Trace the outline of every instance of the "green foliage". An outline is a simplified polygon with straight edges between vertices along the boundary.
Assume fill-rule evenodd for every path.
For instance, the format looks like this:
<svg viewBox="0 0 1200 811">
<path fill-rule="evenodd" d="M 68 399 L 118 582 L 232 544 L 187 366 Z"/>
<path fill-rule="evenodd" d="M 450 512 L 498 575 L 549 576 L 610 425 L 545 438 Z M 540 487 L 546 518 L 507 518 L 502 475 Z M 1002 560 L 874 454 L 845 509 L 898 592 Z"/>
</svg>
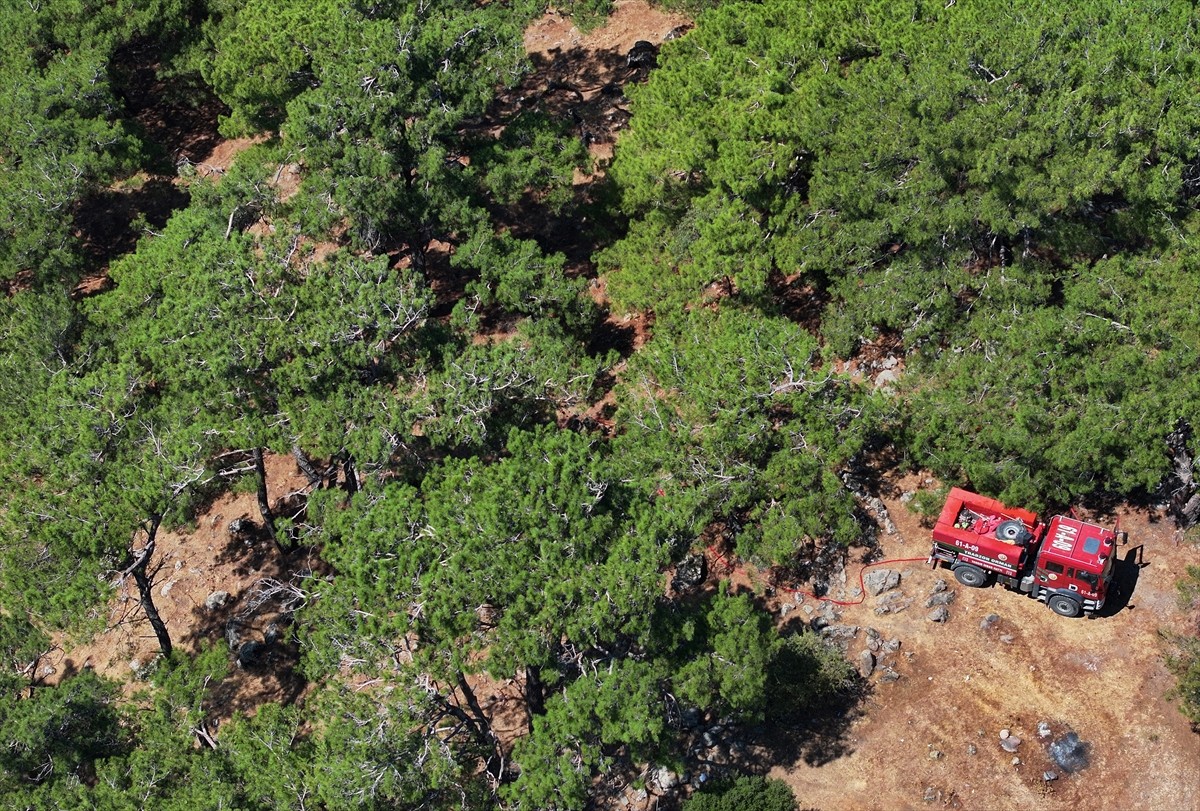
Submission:
<svg viewBox="0 0 1200 811">
<path fill-rule="evenodd" d="M 1167 666 L 1176 679 L 1176 683 L 1167 696 L 1178 701 L 1180 711 L 1195 725 L 1200 725 L 1200 638 L 1178 635 L 1168 635 L 1166 639 L 1171 648 L 1166 657 Z"/>
<path fill-rule="evenodd" d="M 697 625 L 695 642 L 703 653 L 683 666 L 673 678 L 679 698 L 689 706 L 712 707 L 720 716 L 732 712 L 750 718 L 760 718 L 768 703 L 767 684 L 770 664 L 784 644 L 772 626 L 771 616 L 757 608 L 747 594 L 732 596 L 720 591 L 714 597 L 702 622 Z"/>
<path fill-rule="evenodd" d="M 0 280 L 24 274 L 37 285 L 73 284 L 86 264 L 77 233 L 76 218 L 89 196 L 145 162 L 145 150 L 127 116 L 114 68 L 121 48 L 136 39 L 144 44 L 163 43 L 164 56 L 184 38 L 188 25 L 186 0 L 156 0 L 150 2 L 74 0 L 58 3 L 26 3 L 19 0 L 4 0 L 0 9 Z"/>
<path fill-rule="evenodd" d="M 1200 566 L 1188 566 L 1185 577 L 1176 583 L 1179 605 L 1182 610 L 1187 611 L 1200 610 Z"/>
<path fill-rule="evenodd" d="M 1195 377 L 1180 371 L 1197 368 L 1196 321 L 1188 315 L 1195 276 L 1190 260 L 1181 261 L 1119 258 L 1073 269 L 1065 302 L 1051 307 L 1037 296 L 1036 286 L 1048 284 L 1047 272 L 1029 273 L 1029 267 L 995 268 L 984 277 L 987 289 L 974 304 L 975 313 L 965 333 L 952 346 L 918 365 L 925 378 L 909 402 L 908 448 L 946 481 L 966 481 L 1009 502 L 1037 507 L 1070 503 L 1102 486 L 1120 492 L 1152 491 L 1167 472 L 1170 459 L 1161 450 L 1162 438 L 1176 421 L 1194 419 Z"/>
<path fill-rule="evenodd" d="M 671 553 L 669 516 L 656 515 L 643 495 L 629 491 L 618 478 L 606 448 L 576 433 L 543 429 L 531 433 L 511 432 L 506 457 L 490 465 L 481 459 L 449 460 L 429 473 L 419 490 L 393 484 L 378 492 L 363 492 L 347 510 L 329 517 L 326 556 L 341 574 L 318 608 L 324 620 L 312 626 L 310 661 L 318 670 L 335 667 L 348 648 L 359 651 L 356 660 L 377 661 L 366 649 L 400 643 L 405 633 L 418 634 L 423 659 L 447 658 L 450 671 L 482 667 L 501 678 L 524 666 L 554 666 L 557 647 L 567 642 L 586 648 L 610 646 L 619 638 L 644 635 L 650 609 L 661 590 L 660 573 Z M 385 615 L 375 610 L 378 605 L 393 606 Z M 371 606 L 364 615 L 354 606 Z"/>
<path fill-rule="evenodd" d="M 743 775 L 711 786 L 694 795 L 683 804 L 684 811 L 797 811 L 797 803 L 791 791 L 785 782 L 760 776 Z"/>
<path fill-rule="evenodd" d="M 542 809 L 584 809 L 593 777 L 611 770 L 617 758 L 608 750 L 617 743 L 630 747 L 629 758 L 638 763 L 653 757 L 668 737 L 663 700 L 658 684 L 664 673 L 654 663 L 623 660 L 608 668 L 585 675 L 548 701 L 545 714 L 535 719 L 532 734 L 517 741 L 513 756 L 521 771 L 518 777 L 504 792 L 517 808 Z"/>
<path fill-rule="evenodd" d="M 85 777 L 84 771 L 97 760 L 120 752 L 128 741 L 115 700 L 119 694 L 119 686 L 86 670 L 54 686 L 36 688 L 28 698 L 21 698 L 6 694 L 0 696 L 0 776 L 0 792 L 12 792 L 22 787 Z"/>
<path fill-rule="evenodd" d="M 866 445 L 878 425 L 878 405 L 862 391 L 820 364 L 816 340 L 791 322 L 724 306 L 717 314 L 704 308 L 656 333 L 655 338 L 631 360 L 618 393 L 618 420 L 625 432 L 617 441 L 627 453 L 639 459 L 642 476 L 655 486 L 663 485 L 666 501 L 689 517 L 697 531 L 712 518 L 749 516 L 754 520 L 737 539 L 738 554 L 774 563 L 788 562 L 806 539 L 848 544 L 863 538 L 863 530 L 854 517 L 854 500 L 837 475 Z"/>
<path fill-rule="evenodd" d="M 795 717 L 801 718 L 827 705 L 834 697 L 843 696 L 852 688 L 857 677 L 851 665 L 840 650 L 816 634 L 804 633 L 784 637 L 771 661 L 766 686 L 767 699 L 774 714 L 781 718 Z"/>
</svg>

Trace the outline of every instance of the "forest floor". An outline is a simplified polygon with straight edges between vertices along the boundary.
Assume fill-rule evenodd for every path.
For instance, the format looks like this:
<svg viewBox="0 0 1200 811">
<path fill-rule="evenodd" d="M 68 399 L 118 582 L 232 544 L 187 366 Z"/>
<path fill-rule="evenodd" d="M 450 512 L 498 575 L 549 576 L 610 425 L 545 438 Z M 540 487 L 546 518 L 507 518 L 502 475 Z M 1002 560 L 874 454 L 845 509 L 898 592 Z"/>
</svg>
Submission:
<svg viewBox="0 0 1200 811">
<path fill-rule="evenodd" d="M 1200 550 L 1178 541 L 1172 524 L 1157 512 L 1124 508 L 1118 515 L 1131 540 L 1123 555 L 1140 549 L 1142 563 L 1123 559 L 1119 575 L 1131 593 L 1094 620 L 1059 618 L 1040 603 L 999 588 L 968 589 L 957 584 L 948 571 L 932 571 L 922 563 L 896 564 L 903 578 L 898 589 L 839 610 L 835 624 L 857 627 L 846 652 L 856 663 L 872 627 L 883 640 L 900 639 L 900 651 L 880 660 L 860 704 L 827 729 L 774 727 L 753 760 L 792 787 L 802 808 L 847 809 L 961 808 L 1091 809 L 1162 808 L 1200 811 L 1200 738 L 1165 696 L 1173 681 L 1162 662 L 1161 629 L 1183 631 L 1186 620 L 1175 606 L 1175 581 Z M 233 519 L 258 516 L 254 492 L 229 492 L 213 501 L 190 529 L 159 534 L 154 598 L 178 648 L 194 651 L 207 644 L 223 644 L 228 621 L 242 614 L 263 581 L 290 582 L 321 568 L 308 549 L 281 556 L 267 539 L 245 541 L 228 530 Z M 688 21 L 634 0 L 620 0 L 609 24 L 584 36 L 562 15 L 550 13 L 528 30 L 525 42 L 538 71 L 521 91 L 570 108 L 596 162 L 594 175 L 576 178 L 583 186 L 604 170 L 627 114 L 622 98 L 604 88 L 639 78 L 629 72 L 626 55 L 639 39 L 657 44 Z M 62 639 L 41 664 L 40 677 L 51 683 L 87 666 L 136 688 L 157 647 L 130 583 L 122 586 L 108 610 L 107 629 L 84 644 Z M 266 667 L 235 669 L 223 692 L 223 714 L 252 710 L 265 700 L 294 701 L 305 687 L 295 671 L 296 651 L 282 645 L 272 649 Z M 930 533 L 899 499 L 902 493 L 924 487 L 922 477 L 885 471 L 877 485 L 898 531 L 880 538 L 882 559 L 925 557 Z M 1069 729 L 1088 744 L 1090 766 L 1068 775 L 1050 761 L 1046 745 Z M 810 621 L 822 611 L 814 598 L 780 589 L 767 601 L 783 627 Z M 290 457 L 268 456 L 268 482 L 274 499 L 305 491 L 307 483 Z M 609 318 L 606 341 L 632 353 L 647 337 L 647 320 Z M 518 735 L 525 717 L 513 711 L 502 684 L 482 694 L 503 730 Z M 249 141 L 220 141 L 206 157 L 192 158 L 202 172 L 220 172 Z M 924 602 L 941 578 L 955 594 L 946 623 L 931 622 Z M 273 614 L 247 616 L 242 637 L 265 634 Z M 1000 747 L 1000 729 L 1008 729 L 1023 741 L 1014 754 Z M 878 615 L 879 602 L 912 599 L 905 609 Z M 222 590 L 230 595 L 223 606 L 208 609 L 206 599 Z M 992 612 L 1001 619 L 986 630 L 980 622 Z M 1038 738 L 1039 722 L 1050 725 L 1051 738 Z M 592 294 L 603 304 L 604 288 L 597 281 Z M 899 679 L 883 681 L 889 667 Z"/>
</svg>

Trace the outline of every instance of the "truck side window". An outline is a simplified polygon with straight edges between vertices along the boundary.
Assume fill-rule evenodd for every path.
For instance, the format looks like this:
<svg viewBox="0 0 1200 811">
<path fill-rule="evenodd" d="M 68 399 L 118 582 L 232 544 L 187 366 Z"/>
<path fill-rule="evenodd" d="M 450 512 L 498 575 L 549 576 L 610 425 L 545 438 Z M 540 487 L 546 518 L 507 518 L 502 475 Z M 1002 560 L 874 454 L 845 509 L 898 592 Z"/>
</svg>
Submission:
<svg viewBox="0 0 1200 811">
<path fill-rule="evenodd" d="M 1048 561 L 1045 565 L 1045 569 L 1050 572 L 1058 574 L 1062 574 L 1064 571 L 1064 567 L 1060 564 Z"/>
</svg>

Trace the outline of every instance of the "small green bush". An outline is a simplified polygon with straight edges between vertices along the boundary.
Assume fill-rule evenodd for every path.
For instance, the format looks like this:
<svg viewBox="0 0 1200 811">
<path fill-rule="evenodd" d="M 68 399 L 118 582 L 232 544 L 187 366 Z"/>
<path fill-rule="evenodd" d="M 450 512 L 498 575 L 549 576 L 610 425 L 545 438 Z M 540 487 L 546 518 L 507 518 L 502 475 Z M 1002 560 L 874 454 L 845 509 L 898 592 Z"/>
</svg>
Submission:
<svg viewBox="0 0 1200 811">
<path fill-rule="evenodd" d="M 797 811 L 797 804 L 791 791 L 784 782 L 759 776 L 744 775 L 735 779 L 714 784 L 711 788 L 696 794 L 683 804 L 684 811 Z"/>
</svg>

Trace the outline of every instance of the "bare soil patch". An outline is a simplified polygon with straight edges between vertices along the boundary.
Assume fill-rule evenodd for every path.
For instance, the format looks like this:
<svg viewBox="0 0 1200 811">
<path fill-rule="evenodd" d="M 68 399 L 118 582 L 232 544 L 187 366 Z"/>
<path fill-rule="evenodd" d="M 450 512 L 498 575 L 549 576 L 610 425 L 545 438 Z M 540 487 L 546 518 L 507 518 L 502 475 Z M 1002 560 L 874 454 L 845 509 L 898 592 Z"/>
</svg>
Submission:
<svg viewBox="0 0 1200 811">
<path fill-rule="evenodd" d="M 840 623 L 862 627 L 847 652 L 854 659 L 865 647 L 865 628 L 875 628 L 884 639 L 899 638 L 903 643 L 894 665 L 901 679 L 884 684 L 875 673 L 861 715 L 843 732 L 844 753 L 825 762 L 777 762 L 770 774 L 789 782 L 801 805 L 829 810 L 940 807 L 968 809 L 1032 808 L 1061 809 L 1200 808 L 1200 787 L 1195 778 L 1200 756 L 1200 737 L 1164 695 L 1174 682 L 1162 663 L 1159 629 L 1183 630 L 1187 619 L 1176 609 L 1174 584 L 1186 565 L 1200 561 L 1200 549 L 1177 542 L 1173 525 L 1157 512 L 1122 508 L 1117 515 L 1130 536 L 1118 575 L 1132 595 L 1116 599 L 1097 619 L 1063 619 L 1035 600 L 1000 588 L 970 589 L 957 584 L 948 570 L 931 571 L 925 564 L 900 564 L 902 593 L 915 600 L 905 611 L 881 616 L 873 611 L 887 593 L 841 611 Z M 886 559 L 927 555 L 929 532 L 898 499 L 902 491 L 916 489 L 921 479 L 911 476 L 887 481 L 883 495 L 898 533 L 882 538 L 881 550 Z M 1049 758 L 1048 743 L 1071 729 L 1090 746 L 1090 767 L 1068 775 Z M 946 623 L 931 622 L 924 602 L 940 578 L 956 593 Z M 1001 749 L 999 731 L 1006 728 L 1023 741 L 1014 754 Z M 1001 619 L 985 631 L 980 623 L 993 612 Z M 1039 738 L 1038 723 L 1048 723 L 1052 736 Z M 801 597 L 800 610 L 817 605 Z M 1058 779 L 1043 779 L 1052 770 Z"/>
<path fill-rule="evenodd" d="M 308 571 L 321 569 L 312 550 L 298 549 L 283 558 L 270 540 L 262 537 L 233 537 L 228 526 L 237 518 L 259 520 L 254 492 L 229 492 L 217 498 L 198 518 L 194 530 L 161 531 L 149 570 L 154 573 L 154 600 L 176 647 L 194 653 L 204 645 L 225 645 L 229 621 L 246 613 L 247 604 L 264 578 L 286 583 Z M 107 629 L 81 645 L 61 638 L 54 640 L 60 647 L 42 661 L 38 675 L 47 683 L 55 683 L 87 667 L 125 684 L 129 694 L 137 690 L 139 675 L 159 654 L 156 639 L 138 603 L 137 591 L 131 579 L 122 584 L 108 607 Z M 251 668 L 234 668 L 213 705 L 226 718 L 235 711 L 249 711 L 268 700 L 287 701 L 297 698 L 304 685 L 294 670 L 296 651 L 283 639 L 264 648 L 262 660 Z M 265 459 L 270 496 L 278 507 L 295 502 L 295 494 L 307 492 L 308 485 L 291 456 L 268 455 Z M 238 633 L 243 640 L 263 641 L 278 613 L 269 605 L 242 620 Z M 210 595 L 223 591 L 229 595 L 221 606 L 210 610 L 205 604 Z"/>
</svg>

